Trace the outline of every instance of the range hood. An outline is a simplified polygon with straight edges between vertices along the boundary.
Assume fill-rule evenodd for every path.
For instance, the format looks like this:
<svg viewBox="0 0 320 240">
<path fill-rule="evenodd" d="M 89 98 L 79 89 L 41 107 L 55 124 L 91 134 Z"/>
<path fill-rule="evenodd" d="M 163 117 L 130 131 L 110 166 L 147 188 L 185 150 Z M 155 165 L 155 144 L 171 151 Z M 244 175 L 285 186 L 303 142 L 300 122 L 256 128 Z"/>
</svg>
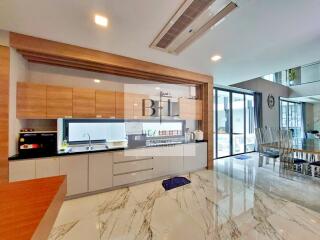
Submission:
<svg viewBox="0 0 320 240">
<path fill-rule="evenodd" d="M 151 44 L 149 47 L 173 54 L 178 54 L 191 44 L 202 35 L 211 28 L 224 20 L 227 15 L 237 8 L 237 4 L 229 0 L 186 0 L 180 7 L 171 19 L 167 23 Z"/>
</svg>

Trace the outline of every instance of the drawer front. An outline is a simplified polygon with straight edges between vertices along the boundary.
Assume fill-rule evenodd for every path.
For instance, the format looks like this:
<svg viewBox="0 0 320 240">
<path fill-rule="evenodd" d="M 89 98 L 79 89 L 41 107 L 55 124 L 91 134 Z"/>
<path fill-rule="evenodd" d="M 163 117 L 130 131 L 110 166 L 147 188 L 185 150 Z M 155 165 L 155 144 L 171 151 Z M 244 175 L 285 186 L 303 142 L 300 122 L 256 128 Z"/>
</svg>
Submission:
<svg viewBox="0 0 320 240">
<path fill-rule="evenodd" d="M 153 159 L 145 159 L 147 160 L 132 161 L 128 162 L 124 162 L 114 163 L 113 166 L 113 174 L 116 175 L 139 171 L 143 170 L 152 169 L 153 167 Z"/>
<path fill-rule="evenodd" d="M 153 175 L 153 170 L 147 170 L 145 171 L 137 172 L 120 175 L 114 176 L 113 179 L 114 186 L 116 186 L 128 184 L 140 181 L 151 179 Z"/>
<path fill-rule="evenodd" d="M 113 158 L 113 162 L 115 163 L 122 162 L 134 161 L 139 160 L 143 160 L 152 158 L 151 152 L 146 149 L 137 149 L 133 150 L 128 150 L 124 151 L 114 152 Z"/>
</svg>

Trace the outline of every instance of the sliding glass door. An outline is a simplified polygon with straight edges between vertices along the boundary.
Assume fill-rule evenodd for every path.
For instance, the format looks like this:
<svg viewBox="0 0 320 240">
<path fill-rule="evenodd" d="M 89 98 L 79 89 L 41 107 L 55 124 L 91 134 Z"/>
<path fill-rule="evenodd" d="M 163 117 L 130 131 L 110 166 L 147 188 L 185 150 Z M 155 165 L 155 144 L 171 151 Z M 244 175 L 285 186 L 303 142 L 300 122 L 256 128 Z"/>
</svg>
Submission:
<svg viewBox="0 0 320 240">
<path fill-rule="evenodd" d="M 255 150 L 255 128 L 254 109 L 254 99 L 253 95 L 246 94 L 245 97 L 245 114 L 246 112 L 245 118 L 246 128 L 245 126 L 246 131 L 246 135 L 245 133 L 246 139 L 245 138 L 246 147 L 246 152 L 251 152 Z"/>
<path fill-rule="evenodd" d="M 244 153 L 244 149 L 245 145 L 244 137 L 245 133 L 244 128 L 245 128 L 244 124 L 245 120 L 244 109 L 244 94 L 235 93 L 231 93 L 232 95 L 232 155 Z"/>
<path fill-rule="evenodd" d="M 218 90 L 216 94 L 217 95 L 216 99 L 217 101 L 216 112 L 216 116 L 217 146 L 217 157 L 222 157 L 229 156 L 231 148 L 230 147 L 230 127 L 231 129 L 230 122 L 230 93 L 226 91 Z"/>
<path fill-rule="evenodd" d="M 254 151 L 255 144 L 254 125 L 254 99 L 252 94 L 244 93 L 221 89 L 218 88 L 214 90 L 215 101 L 214 108 L 215 127 L 214 125 L 214 139 L 215 147 L 214 154 L 215 158 L 219 158 Z"/>
</svg>

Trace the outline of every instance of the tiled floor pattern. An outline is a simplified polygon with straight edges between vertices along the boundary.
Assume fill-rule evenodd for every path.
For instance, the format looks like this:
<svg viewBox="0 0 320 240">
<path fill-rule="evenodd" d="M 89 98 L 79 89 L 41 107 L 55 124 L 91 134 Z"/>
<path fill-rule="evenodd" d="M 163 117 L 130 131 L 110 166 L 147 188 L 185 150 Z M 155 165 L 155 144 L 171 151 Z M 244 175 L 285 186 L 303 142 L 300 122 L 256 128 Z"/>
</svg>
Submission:
<svg viewBox="0 0 320 240">
<path fill-rule="evenodd" d="M 128 240 L 146 240 L 150 239 L 161 240 L 209 240 L 248 239 L 262 240 L 266 239 L 305 240 L 315 240 L 320 239 L 320 182 L 309 177 L 305 178 L 295 174 L 281 172 L 277 165 L 270 164 L 258 167 L 257 154 L 250 154 L 251 158 L 247 160 L 239 160 L 232 158 L 219 159 L 215 161 L 215 171 L 203 170 L 192 173 L 186 176 L 191 180 L 191 184 L 165 192 L 161 185 L 161 181 L 157 181 L 73 200 L 65 201 L 50 236 L 50 240 L 93 240 L 97 239 Z"/>
</svg>

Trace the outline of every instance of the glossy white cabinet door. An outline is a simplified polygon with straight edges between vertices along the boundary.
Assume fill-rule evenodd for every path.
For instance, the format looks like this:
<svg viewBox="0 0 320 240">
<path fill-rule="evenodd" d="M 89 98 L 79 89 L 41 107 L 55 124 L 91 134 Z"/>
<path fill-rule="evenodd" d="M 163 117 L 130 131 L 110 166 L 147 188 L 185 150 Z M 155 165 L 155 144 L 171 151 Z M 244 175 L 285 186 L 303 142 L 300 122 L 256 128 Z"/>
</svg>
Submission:
<svg viewBox="0 0 320 240">
<path fill-rule="evenodd" d="M 9 161 L 9 180 L 10 182 L 17 181 L 25 180 L 34 179 L 36 174 L 35 173 L 35 159 L 30 159 L 26 160 L 21 160 L 13 161 Z"/>
<path fill-rule="evenodd" d="M 67 196 L 73 195 L 76 194 L 84 193 L 88 191 L 88 154 L 79 154 L 81 155 L 77 155 L 65 157 L 59 157 L 60 161 L 60 175 L 66 175 L 67 177 Z"/>
<path fill-rule="evenodd" d="M 153 161 L 153 177 L 155 178 L 163 176 L 165 176 L 169 175 L 169 169 L 168 158 L 164 157 L 155 157 Z"/>
<path fill-rule="evenodd" d="M 154 149 L 156 155 L 154 159 L 154 168 L 153 173 L 154 177 L 159 177 L 164 176 L 175 175 L 180 173 L 183 172 L 183 146 L 181 145 L 174 145 L 176 146 L 171 146 L 155 148 L 155 151 Z"/>
<path fill-rule="evenodd" d="M 207 143 L 190 143 L 184 145 L 184 154 L 183 152 L 184 160 L 184 171 L 192 171 L 207 167 Z"/>
<path fill-rule="evenodd" d="M 39 159 L 35 161 L 36 171 L 36 178 L 41 178 L 55 176 L 59 176 L 60 173 L 59 168 L 59 158 L 57 157 L 53 157 L 51 158 L 47 158 Z"/>
<path fill-rule="evenodd" d="M 113 157 L 112 153 L 97 153 L 95 154 L 90 154 L 89 157 L 89 191 L 95 191 L 112 187 L 113 171 L 112 173 L 113 165 Z"/>
<path fill-rule="evenodd" d="M 204 168 L 207 167 L 207 143 L 205 142 L 201 143 L 197 143 L 197 149 L 196 147 L 197 152 L 197 156 L 199 160 L 200 168 Z"/>
</svg>

